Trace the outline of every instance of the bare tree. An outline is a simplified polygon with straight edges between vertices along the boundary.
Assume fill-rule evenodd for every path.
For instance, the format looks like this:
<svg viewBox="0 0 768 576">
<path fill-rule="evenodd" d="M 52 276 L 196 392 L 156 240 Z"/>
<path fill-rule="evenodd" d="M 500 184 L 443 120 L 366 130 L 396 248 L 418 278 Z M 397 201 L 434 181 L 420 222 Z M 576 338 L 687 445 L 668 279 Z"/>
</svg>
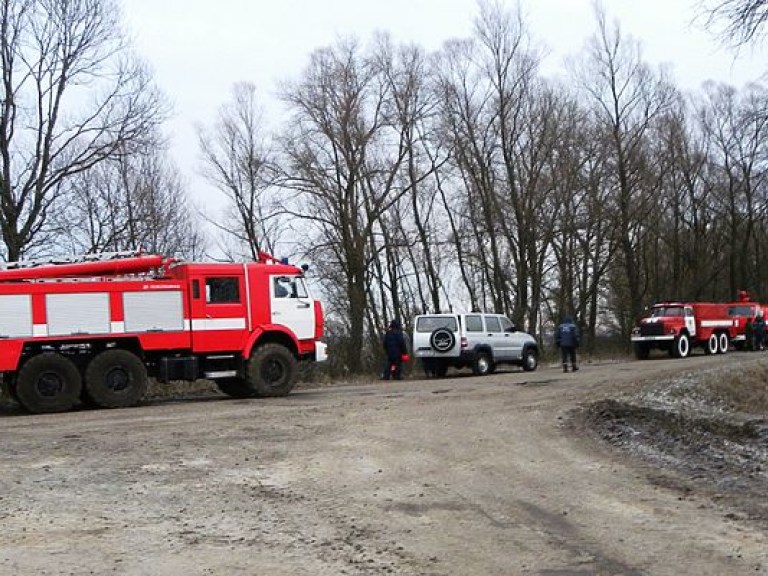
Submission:
<svg viewBox="0 0 768 576">
<path fill-rule="evenodd" d="M 371 308 L 374 312 L 380 310 L 389 318 L 408 318 L 418 310 L 440 311 L 442 282 L 440 275 L 442 262 L 436 237 L 442 223 L 436 200 L 437 192 L 433 178 L 439 168 L 447 159 L 446 151 L 434 134 L 434 119 L 437 107 L 430 67 L 431 60 L 420 48 L 413 46 L 394 46 L 387 36 L 378 38 L 375 58 L 388 95 L 383 110 L 383 120 L 388 125 L 393 147 L 402 147 L 406 156 L 401 171 L 397 176 L 398 187 L 410 191 L 386 213 L 381 216 L 372 241 L 379 244 L 385 266 L 375 267 L 375 273 L 381 272 L 377 282 L 383 287 L 378 300 L 373 302 Z M 376 326 L 382 326 L 381 318 L 377 321 Z"/>
<path fill-rule="evenodd" d="M 707 23 L 712 27 L 719 23 L 724 21 L 725 27 L 721 34 L 726 39 L 738 45 L 742 45 L 750 42 L 760 35 L 768 19 L 768 0 L 710 0 L 701 4 L 707 16 Z"/>
<path fill-rule="evenodd" d="M 57 240 L 55 244 L 61 250 L 65 245 L 70 253 L 85 253 L 142 249 L 151 252 L 193 259 L 202 255 L 205 247 L 205 241 L 189 208 L 189 202 L 175 168 L 165 161 L 163 148 L 158 144 L 141 153 L 123 154 L 67 179 L 66 201 L 58 204 L 47 228 Z"/>
<path fill-rule="evenodd" d="M 0 96 L 0 225 L 8 259 L 17 260 L 32 244 L 50 215 L 52 205 L 63 190 L 62 184 L 68 177 L 85 171 L 113 156 L 129 151 L 166 118 L 164 106 L 144 66 L 133 57 L 121 31 L 119 10 L 114 0 L 1 0 L 0 5 L 0 53 L 2 81 Z"/>
<path fill-rule="evenodd" d="M 708 185 L 713 191 L 708 205 L 722 224 L 718 244 L 729 257 L 720 269 L 727 272 L 727 294 L 734 294 L 744 286 L 756 287 L 761 285 L 764 276 L 761 270 L 765 246 L 761 232 L 766 215 L 768 192 L 768 149 L 765 144 L 768 133 L 768 117 L 765 112 L 768 107 L 768 94 L 764 88 L 753 85 L 740 92 L 727 85 L 707 84 L 706 97 L 699 109 L 701 128 L 709 146 L 710 169 Z"/>
<path fill-rule="evenodd" d="M 250 83 L 241 83 L 234 86 L 231 102 L 221 107 L 217 121 L 211 129 L 200 128 L 198 134 L 204 162 L 204 175 L 228 200 L 227 212 L 223 221 L 213 220 L 215 226 L 247 253 L 250 258 L 256 260 L 261 249 L 274 254 L 281 237 L 280 212 L 273 185 L 276 175 L 276 168 L 272 159 L 268 134 L 257 101 L 256 88 Z"/>
<path fill-rule="evenodd" d="M 663 74 L 654 74 L 643 60 L 639 44 L 631 38 L 624 38 L 618 26 L 609 27 L 604 13 L 598 8 L 597 15 L 598 30 L 588 45 L 587 59 L 579 75 L 581 86 L 591 98 L 595 117 L 603 136 L 610 145 L 610 162 L 612 166 L 612 205 L 615 215 L 619 267 L 614 275 L 615 289 L 619 301 L 624 301 L 623 310 L 616 311 L 625 334 L 640 315 L 647 290 L 647 277 L 644 273 L 642 248 L 652 234 L 649 225 L 655 223 L 651 215 L 656 204 L 658 180 L 653 177 L 653 168 L 649 163 L 649 140 L 655 123 L 666 114 L 674 100 L 675 93 Z"/>
<path fill-rule="evenodd" d="M 337 272 L 326 277 L 337 282 L 330 288 L 338 294 L 339 312 L 346 322 L 347 343 L 340 351 L 350 372 L 357 374 L 362 368 L 364 336 L 369 300 L 372 262 L 379 255 L 372 251 L 371 236 L 382 215 L 408 191 L 397 179 L 405 157 L 405 144 L 395 138 L 392 145 L 391 128 L 383 112 L 388 93 L 387 83 L 382 79 L 380 66 L 352 41 L 316 51 L 305 74 L 297 84 L 284 87 L 283 96 L 293 116 L 284 140 L 287 163 L 282 184 L 297 195 L 292 213 L 304 223 L 304 242 L 325 269 L 337 268 Z"/>
</svg>

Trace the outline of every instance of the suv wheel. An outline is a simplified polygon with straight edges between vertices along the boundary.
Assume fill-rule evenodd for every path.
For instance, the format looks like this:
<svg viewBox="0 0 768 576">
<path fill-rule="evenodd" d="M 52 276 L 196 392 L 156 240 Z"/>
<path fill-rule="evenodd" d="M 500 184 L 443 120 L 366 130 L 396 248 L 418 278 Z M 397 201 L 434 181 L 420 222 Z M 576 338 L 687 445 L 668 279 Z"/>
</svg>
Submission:
<svg viewBox="0 0 768 576">
<path fill-rule="evenodd" d="M 493 364 L 492 360 L 490 356 L 487 352 L 481 352 L 476 355 L 472 368 L 474 374 L 483 376 L 491 373 Z"/>
<path fill-rule="evenodd" d="M 455 335 L 449 328 L 439 328 L 434 330 L 430 336 L 430 345 L 437 353 L 445 353 L 450 351 L 454 348 L 456 341 Z"/>
<path fill-rule="evenodd" d="M 528 372 L 536 370 L 538 363 L 538 356 L 537 351 L 533 348 L 529 348 L 523 351 L 522 366 L 523 370 Z"/>
</svg>

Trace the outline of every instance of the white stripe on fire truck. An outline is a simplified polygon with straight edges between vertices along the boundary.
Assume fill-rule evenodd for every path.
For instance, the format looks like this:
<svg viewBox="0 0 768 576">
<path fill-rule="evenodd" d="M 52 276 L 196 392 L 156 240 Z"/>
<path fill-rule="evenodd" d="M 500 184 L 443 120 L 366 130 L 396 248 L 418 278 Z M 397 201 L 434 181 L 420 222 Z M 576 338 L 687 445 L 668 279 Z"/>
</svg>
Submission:
<svg viewBox="0 0 768 576">
<path fill-rule="evenodd" d="M 701 325 L 703 327 L 729 327 L 733 325 L 732 321 L 728 320 L 702 320 Z"/>
<path fill-rule="evenodd" d="M 233 330 L 245 330 L 246 322 L 245 318 L 217 318 L 215 319 L 196 319 L 191 321 L 191 325 L 192 329 L 200 331 Z M 32 337 L 45 337 L 49 336 L 48 324 L 34 324 L 32 328 Z M 110 322 L 110 333 L 115 334 L 122 334 L 126 332 L 125 327 L 125 322 Z M 190 330 L 190 320 L 185 319 L 184 324 L 184 330 Z"/>
<path fill-rule="evenodd" d="M 244 330 L 246 326 L 245 318 L 223 318 L 193 319 L 192 322 L 192 330 L 206 331 L 223 330 Z"/>
</svg>

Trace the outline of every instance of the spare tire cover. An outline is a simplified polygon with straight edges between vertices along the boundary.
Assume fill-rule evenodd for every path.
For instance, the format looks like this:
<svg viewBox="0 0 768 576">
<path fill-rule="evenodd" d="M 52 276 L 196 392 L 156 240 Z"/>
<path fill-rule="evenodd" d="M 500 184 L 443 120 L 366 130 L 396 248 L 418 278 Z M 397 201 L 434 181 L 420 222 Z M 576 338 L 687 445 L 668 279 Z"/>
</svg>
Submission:
<svg viewBox="0 0 768 576">
<path fill-rule="evenodd" d="M 437 353 L 445 353 L 450 351 L 454 348 L 456 341 L 454 333 L 449 328 L 439 328 L 434 330 L 430 336 L 430 345 Z"/>
</svg>

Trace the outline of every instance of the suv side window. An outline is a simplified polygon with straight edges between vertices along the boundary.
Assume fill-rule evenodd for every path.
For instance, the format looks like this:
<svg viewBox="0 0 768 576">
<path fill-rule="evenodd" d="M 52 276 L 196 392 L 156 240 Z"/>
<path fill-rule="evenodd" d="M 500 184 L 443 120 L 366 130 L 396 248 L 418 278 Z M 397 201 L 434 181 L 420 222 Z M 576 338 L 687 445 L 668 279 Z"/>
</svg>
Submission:
<svg viewBox="0 0 768 576">
<path fill-rule="evenodd" d="M 466 332 L 483 332 L 483 326 L 482 317 L 479 315 L 466 315 Z"/>
<path fill-rule="evenodd" d="M 488 332 L 493 332 L 497 333 L 502 331 L 501 328 L 501 324 L 498 317 L 492 316 L 486 316 L 485 321 Z"/>
<path fill-rule="evenodd" d="M 503 331 L 508 333 L 515 332 L 515 327 L 513 323 L 506 317 L 501 317 L 501 321 L 502 329 Z"/>
</svg>

